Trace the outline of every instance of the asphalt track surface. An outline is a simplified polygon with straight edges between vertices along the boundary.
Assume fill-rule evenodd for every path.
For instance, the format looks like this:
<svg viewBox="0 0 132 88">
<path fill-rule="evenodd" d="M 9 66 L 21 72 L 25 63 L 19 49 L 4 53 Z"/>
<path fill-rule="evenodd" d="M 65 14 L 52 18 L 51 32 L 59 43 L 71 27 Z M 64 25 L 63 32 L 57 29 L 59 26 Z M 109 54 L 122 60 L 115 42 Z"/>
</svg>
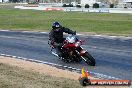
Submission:
<svg viewBox="0 0 132 88">
<path fill-rule="evenodd" d="M 48 34 L 44 33 L 34 32 L 23 32 L 5 31 L 0 31 L 0 53 L 5 54 L 17 56 L 22 57 L 44 61 L 58 64 L 63 65 L 69 66 L 81 69 L 83 66 L 86 70 L 90 71 L 100 73 L 118 78 L 123 79 L 127 79 L 132 80 L 132 39 L 120 38 L 116 38 L 91 36 L 78 36 L 80 39 L 85 40 L 85 45 L 83 45 L 83 48 L 87 50 L 96 60 L 96 65 L 95 67 L 89 66 L 83 61 L 80 63 L 66 63 L 58 59 L 58 58 L 51 54 L 49 45 L 47 44 L 48 40 Z"/>
</svg>

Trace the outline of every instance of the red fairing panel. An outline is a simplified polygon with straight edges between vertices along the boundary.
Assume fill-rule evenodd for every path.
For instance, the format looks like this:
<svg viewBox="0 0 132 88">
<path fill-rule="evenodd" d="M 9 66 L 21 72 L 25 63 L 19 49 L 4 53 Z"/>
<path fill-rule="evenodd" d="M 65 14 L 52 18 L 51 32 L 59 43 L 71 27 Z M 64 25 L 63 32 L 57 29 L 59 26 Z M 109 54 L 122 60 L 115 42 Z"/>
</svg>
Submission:
<svg viewBox="0 0 132 88">
<path fill-rule="evenodd" d="M 75 46 L 75 44 L 67 44 L 62 47 L 66 48 L 74 48 Z"/>
</svg>

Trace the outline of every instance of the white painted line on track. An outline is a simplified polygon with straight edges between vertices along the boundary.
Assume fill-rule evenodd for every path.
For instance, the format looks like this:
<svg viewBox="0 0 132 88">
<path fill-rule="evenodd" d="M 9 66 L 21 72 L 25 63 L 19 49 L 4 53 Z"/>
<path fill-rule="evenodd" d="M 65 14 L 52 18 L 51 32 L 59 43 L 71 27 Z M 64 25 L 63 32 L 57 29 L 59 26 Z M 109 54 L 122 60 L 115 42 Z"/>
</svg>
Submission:
<svg viewBox="0 0 132 88">
<path fill-rule="evenodd" d="M 24 40 L 28 41 L 30 39 L 24 38 L 17 37 L 5 36 L 0 36 L 0 38 L 6 38 L 11 39 Z M 35 41 L 44 42 L 46 41 L 42 41 L 37 39 L 32 39 L 32 41 Z"/>
<path fill-rule="evenodd" d="M 16 39 L 23 39 L 21 38 L 8 36 L 0 36 L 1 38 L 5 38 Z"/>
<path fill-rule="evenodd" d="M 76 68 L 71 68 L 74 70 L 76 70 Z"/>
<path fill-rule="evenodd" d="M 41 32 L 39 33 L 50 34 L 47 32 Z"/>
<path fill-rule="evenodd" d="M 61 65 L 57 65 L 61 67 L 63 66 Z"/>
<path fill-rule="evenodd" d="M 11 31 L 9 30 L 0 30 L 1 31 Z"/>
<path fill-rule="evenodd" d="M 12 56 L 13 58 L 17 58 L 17 56 Z"/>
<path fill-rule="evenodd" d="M 7 57 L 13 57 L 10 55 L 4 55 Z"/>
<path fill-rule="evenodd" d="M 62 66 L 66 68 L 69 66 Z"/>
<path fill-rule="evenodd" d="M 68 67 L 70 69 L 73 67 Z"/>
<path fill-rule="evenodd" d="M 124 39 L 132 39 L 132 37 L 120 36 L 116 36 L 102 35 L 88 35 L 77 33 L 77 35 L 82 36 L 87 36 L 100 37 L 111 39 L 117 39 L 115 38 Z M 17 32 L 26 33 L 24 32 L 31 33 L 36 33 L 49 34 L 48 32 L 41 32 L 37 31 L 39 32 L 33 31 L 18 31 L 4 30 L 0 30 L 1 31 L 6 31 Z"/>
<path fill-rule="evenodd" d="M 0 54 L 1 56 L 5 56 L 7 54 Z"/>
<path fill-rule="evenodd" d="M 21 31 L 19 32 L 26 33 L 37 33 L 48 34 L 48 32 L 41 32 L 29 31 Z"/>
</svg>

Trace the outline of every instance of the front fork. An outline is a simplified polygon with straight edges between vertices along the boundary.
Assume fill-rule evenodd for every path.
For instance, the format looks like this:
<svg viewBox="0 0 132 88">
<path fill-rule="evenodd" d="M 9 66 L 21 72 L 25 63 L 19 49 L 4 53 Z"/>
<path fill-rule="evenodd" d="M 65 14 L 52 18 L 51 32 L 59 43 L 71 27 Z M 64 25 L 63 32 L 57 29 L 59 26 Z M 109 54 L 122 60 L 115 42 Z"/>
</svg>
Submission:
<svg viewBox="0 0 132 88">
<path fill-rule="evenodd" d="M 86 51 L 82 49 L 80 52 L 76 50 L 76 51 L 81 58 L 86 62 L 87 60 L 83 57 L 87 51 Z M 81 46 L 81 48 L 82 48 L 82 47 Z"/>
</svg>

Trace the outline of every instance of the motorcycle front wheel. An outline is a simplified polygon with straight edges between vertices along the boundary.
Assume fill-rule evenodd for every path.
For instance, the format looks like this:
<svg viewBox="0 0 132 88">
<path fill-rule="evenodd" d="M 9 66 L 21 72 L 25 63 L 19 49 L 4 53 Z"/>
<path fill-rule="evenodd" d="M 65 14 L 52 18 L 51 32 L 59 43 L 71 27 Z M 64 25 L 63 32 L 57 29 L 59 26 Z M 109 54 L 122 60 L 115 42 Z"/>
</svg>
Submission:
<svg viewBox="0 0 132 88">
<path fill-rule="evenodd" d="M 96 63 L 94 58 L 93 58 L 87 51 L 83 57 L 84 60 L 88 65 L 95 66 Z"/>
</svg>

